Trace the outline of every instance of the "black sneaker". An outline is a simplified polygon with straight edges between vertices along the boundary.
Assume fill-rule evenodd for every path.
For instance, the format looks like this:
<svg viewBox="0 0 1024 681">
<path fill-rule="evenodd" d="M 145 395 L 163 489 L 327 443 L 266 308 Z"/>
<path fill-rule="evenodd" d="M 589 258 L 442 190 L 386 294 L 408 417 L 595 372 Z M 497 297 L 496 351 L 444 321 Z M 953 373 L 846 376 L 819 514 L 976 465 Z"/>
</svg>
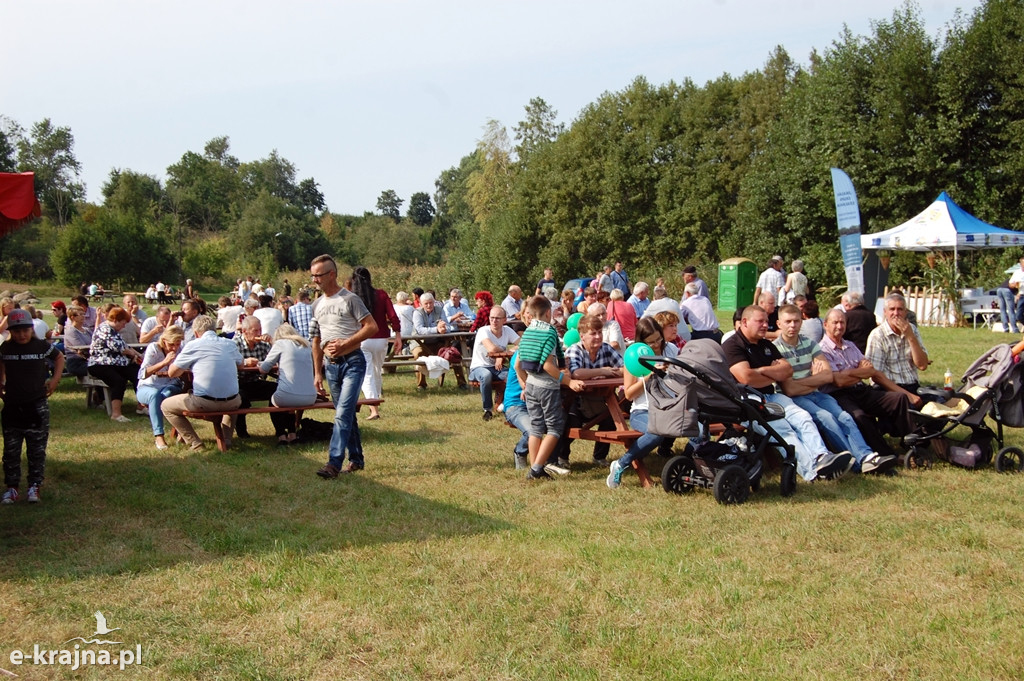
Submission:
<svg viewBox="0 0 1024 681">
<path fill-rule="evenodd" d="M 493 414 L 491 410 L 484 410 L 483 415 L 482 417 L 484 422 L 492 420 Z"/>
<path fill-rule="evenodd" d="M 551 479 L 551 476 L 543 469 L 536 471 L 532 468 L 530 468 L 526 476 L 526 480 Z"/>
</svg>

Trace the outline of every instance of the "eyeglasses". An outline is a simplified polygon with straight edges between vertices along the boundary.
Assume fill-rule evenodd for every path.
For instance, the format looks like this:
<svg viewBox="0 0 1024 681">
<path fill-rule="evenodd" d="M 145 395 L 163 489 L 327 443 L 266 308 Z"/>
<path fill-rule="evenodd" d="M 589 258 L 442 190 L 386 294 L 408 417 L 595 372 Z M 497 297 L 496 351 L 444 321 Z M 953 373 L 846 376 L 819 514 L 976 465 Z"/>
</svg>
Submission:
<svg viewBox="0 0 1024 681">
<path fill-rule="evenodd" d="M 311 271 L 311 278 L 316 279 L 323 277 L 333 272 L 333 270 L 330 270 L 319 273 L 312 273 Z"/>
</svg>

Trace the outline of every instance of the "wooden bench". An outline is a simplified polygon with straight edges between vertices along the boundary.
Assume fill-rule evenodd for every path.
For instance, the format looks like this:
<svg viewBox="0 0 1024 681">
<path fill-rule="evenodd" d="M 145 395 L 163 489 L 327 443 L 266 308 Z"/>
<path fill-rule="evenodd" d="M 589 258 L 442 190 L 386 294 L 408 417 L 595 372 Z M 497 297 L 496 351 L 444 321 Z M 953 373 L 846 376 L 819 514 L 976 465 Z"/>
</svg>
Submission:
<svg viewBox="0 0 1024 681">
<path fill-rule="evenodd" d="M 334 403 L 329 400 L 321 400 L 310 405 L 299 407 L 282 407 L 274 406 L 241 408 L 229 410 L 211 411 L 196 411 L 184 410 L 181 414 L 187 418 L 205 420 L 213 423 L 218 449 L 223 452 L 228 450 L 228 443 L 224 440 L 220 422 L 223 416 L 231 416 L 268 413 L 295 413 L 297 427 L 304 411 L 314 409 L 335 409 Z M 383 403 L 384 399 L 359 399 L 355 410 L 359 411 L 362 406 L 376 406 Z M 171 438 L 176 436 L 175 429 L 171 428 Z"/>
<path fill-rule="evenodd" d="M 102 391 L 103 403 L 108 417 L 112 415 L 112 406 L 109 386 L 101 380 L 87 374 L 86 376 L 76 377 L 78 384 L 86 387 L 86 405 L 87 409 L 93 406 L 94 396 L 97 391 Z"/>
</svg>

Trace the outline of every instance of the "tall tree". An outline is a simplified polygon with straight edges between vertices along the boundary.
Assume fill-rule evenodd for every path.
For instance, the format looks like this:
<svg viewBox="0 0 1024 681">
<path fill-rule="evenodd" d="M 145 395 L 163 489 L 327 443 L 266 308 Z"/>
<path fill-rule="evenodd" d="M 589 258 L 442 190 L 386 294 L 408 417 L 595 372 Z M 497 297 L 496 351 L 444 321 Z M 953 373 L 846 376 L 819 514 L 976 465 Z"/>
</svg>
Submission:
<svg viewBox="0 0 1024 681">
<path fill-rule="evenodd" d="M 0 172 L 14 172 L 17 167 L 17 160 L 16 156 L 17 142 L 22 133 L 21 127 L 13 120 L 3 115 L 0 115 Z"/>
<path fill-rule="evenodd" d="M 184 225 L 195 229 L 218 230 L 225 229 L 232 220 L 232 206 L 244 203 L 244 186 L 239 173 L 240 161 L 229 153 L 229 141 L 227 137 L 217 137 L 207 143 L 202 155 L 189 151 L 182 156 L 179 162 L 167 167 L 167 192 L 172 208 Z"/>
<path fill-rule="evenodd" d="M 48 117 L 33 125 L 27 136 L 22 136 L 17 140 L 18 152 L 18 167 L 21 172 L 35 172 L 35 188 L 47 213 L 59 224 L 66 224 L 75 212 L 75 204 L 84 198 L 85 186 L 80 180 L 81 165 L 74 154 L 74 138 L 69 127 L 55 127 Z"/>
<path fill-rule="evenodd" d="M 531 99 L 529 103 L 525 108 L 526 118 L 517 124 L 513 129 L 515 139 L 518 143 L 515 149 L 520 164 L 526 164 L 535 152 L 552 142 L 566 130 L 564 124 L 557 122 L 557 111 L 550 107 L 543 98 L 537 97 Z"/>
<path fill-rule="evenodd" d="M 410 198 L 407 216 L 412 222 L 418 226 L 425 226 L 430 225 L 433 220 L 435 214 L 435 210 L 429 195 L 425 192 L 416 192 Z"/>
<path fill-rule="evenodd" d="M 130 170 L 115 169 L 111 170 L 107 181 L 103 184 L 101 191 L 105 199 L 104 205 L 115 210 L 126 212 L 141 218 L 147 218 L 152 221 L 162 214 L 164 201 L 164 190 L 159 180 L 154 176 L 140 173 Z"/>
<path fill-rule="evenodd" d="M 383 190 L 378 199 L 376 206 L 380 214 L 390 218 L 397 223 L 401 217 L 401 206 L 404 201 L 397 194 L 393 189 Z"/>
</svg>

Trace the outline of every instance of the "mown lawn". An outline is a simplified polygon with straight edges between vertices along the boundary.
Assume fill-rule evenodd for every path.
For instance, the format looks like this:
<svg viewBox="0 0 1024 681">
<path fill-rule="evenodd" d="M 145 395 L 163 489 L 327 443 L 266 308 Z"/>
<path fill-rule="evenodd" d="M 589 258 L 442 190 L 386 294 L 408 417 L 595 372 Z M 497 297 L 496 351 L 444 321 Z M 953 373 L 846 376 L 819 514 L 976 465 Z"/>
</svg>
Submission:
<svg viewBox="0 0 1024 681">
<path fill-rule="evenodd" d="M 231 453 L 155 451 L 146 419 L 115 425 L 100 410 L 86 410 L 83 390 L 66 380 L 51 403 L 53 428 L 43 504 L 0 507 L 0 667 L 27 678 L 266 679 L 1018 679 L 1024 676 L 1024 601 L 1020 568 L 1024 561 L 1023 477 L 937 466 L 931 470 L 799 486 L 793 498 L 779 496 L 776 475 L 742 507 L 721 507 L 707 491 L 679 497 L 640 488 L 631 474 L 615 492 L 604 485 L 605 470 L 588 466 L 589 444 L 573 448 L 578 468 L 567 478 L 528 485 L 510 463 L 515 434 L 500 420 L 481 422 L 479 396 L 447 387 L 416 394 L 409 373 L 386 377 L 382 420 L 362 423 L 367 470 L 328 483 L 313 475 L 324 459 L 324 444 L 276 448 L 268 417 L 250 418 L 251 441 L 238 441 Z M 91 635 L 99 609 L 125 646 L 142 644 L 143 665 L 121 670 L 9 664 L 12 649 L 59 648 L 72 638 Z M 924 379 L 938 384 L 947 365 L 957 374 L 1002 336 L 983 331 L 922 329 L 935 363 Z M 1008 431 L 1008 443 L 1024 444 L 1019 431 Z M 211 426 L 203 422 L 198 432 L 212 442 Z M 664 461 L 653 457 L 648 464 L 655 475 Z"/>
</svg>

